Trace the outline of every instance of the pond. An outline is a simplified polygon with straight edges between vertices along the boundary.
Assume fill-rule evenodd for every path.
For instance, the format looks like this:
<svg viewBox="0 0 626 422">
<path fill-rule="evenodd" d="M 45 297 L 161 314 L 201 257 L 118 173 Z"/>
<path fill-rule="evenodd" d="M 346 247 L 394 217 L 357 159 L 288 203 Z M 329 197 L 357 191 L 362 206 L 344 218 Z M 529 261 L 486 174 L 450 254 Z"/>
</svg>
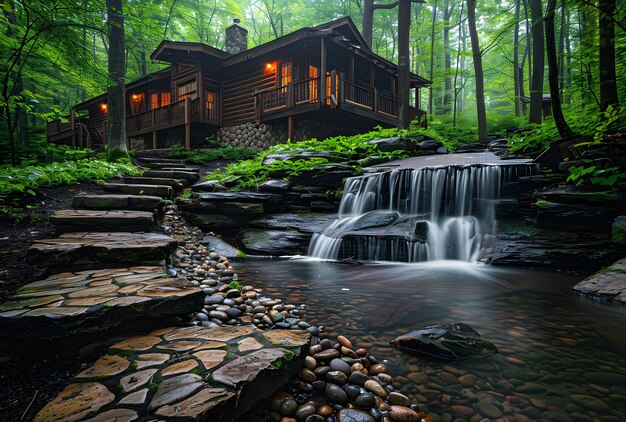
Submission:
<svg viewBox="0 0 626 422">
<path fill-rule="evenodd" d="M 238 263 L 240 278 L 262 289 L 266 294 L 296 305 L 305 305 L 301 314 L 309 323 L 326 326 L 322 337 L 333 338 L 340 333 L 351 339 L 355 347 L 364 347 L 388 367 L 395 380 L 394 385 L 415 402 L 424 405 L 429 415 L 436 421 L 472 420 L 508 418 L 517 421 L 626 421 L 626 308 L 592 301 L 573 296 L 569 290 L 581 277 L 554 273 L 486 266 L 457 261 L 434 261 L 422 263 L 375 263 L 353 266 L 308 259 L 279 260 Z M 466 322 L 499 348 L 499 354 L 483 359 L 446 363 L 411 355 L 389 346 L 389 341 L 402 334 L 430 324 L 453 322 Z"/>
</svg>

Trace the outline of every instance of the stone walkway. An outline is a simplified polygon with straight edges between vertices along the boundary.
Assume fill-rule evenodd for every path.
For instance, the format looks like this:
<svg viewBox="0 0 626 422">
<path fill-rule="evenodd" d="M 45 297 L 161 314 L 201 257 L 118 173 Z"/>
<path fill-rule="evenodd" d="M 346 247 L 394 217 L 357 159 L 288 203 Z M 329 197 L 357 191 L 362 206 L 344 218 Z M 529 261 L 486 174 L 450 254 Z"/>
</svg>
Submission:
<svg viewBox="0 0 626 422">
<path fill-rule="evenodd" d="M 58 350 L 59 343 L 69 353 L 95 339 L 103 344 L 131 330 L 141 334 L 152 328 L 185 320 L 205 308 L 206 287 L 178 275 L 176 270 L 165 268 L 178 242 L 171 237 L 149 232 L 155 225 L 155 217 L 163 212 L 162 198 L 169 198 L 173 193 L 171 180 L 177 180 L 174 190 L 198 181 L 198 169 L 184 167 L 181 161 L 160 159 L 146 161 L 159 170 L 149 170 L 129 183 L 105 184 L 103 190 L 123 193 L 75 197 L 73 204 L 76 209 L 57 211 L 51 219 L 62 236 L 35 242 L 27 253 L 29 262 L 49 270 L 63 267 L 63 271 L 25 286 L 0 306 L 0 355 L 8 357 L 44 355 Z M 195 326 L 164 328 L 139 337 L 127 338 L 116 343 L 90 367 L 75 376 L 73 382 L 37 414 L 35 421 L 120 421 L 172 419 L 223 421 L 237 418 L 282 387 L 292 374 L 300 368 L 310 342 L 311 333 L 297 328 L 265 331 L 256 328 L 252 317 L 230 320 L 239 326 L 225 325 L 206 327 L 196 319 Z M 220 290 L 222 298 L 245 307 L 243 295 L 230 288 Z M 228 263 L 223 256 L 217 265 L 224 274 Z M 244 294 L 256 298 L 256 291 Z"/>
<path fill-rule="evenodd" d="M 485 165 L 506 165 L 508 166 L 529 164 L 534 161 L 530 159 L 509 159 L 505 160 L 490 152 L 483 152 L 479 153 L 473 153 L 451 154 L 413 157 L 389 162 L 372 166 L 369 168 L 378 169 L 419 169 L 431 167 L 456 166 Z"/>
</svg>

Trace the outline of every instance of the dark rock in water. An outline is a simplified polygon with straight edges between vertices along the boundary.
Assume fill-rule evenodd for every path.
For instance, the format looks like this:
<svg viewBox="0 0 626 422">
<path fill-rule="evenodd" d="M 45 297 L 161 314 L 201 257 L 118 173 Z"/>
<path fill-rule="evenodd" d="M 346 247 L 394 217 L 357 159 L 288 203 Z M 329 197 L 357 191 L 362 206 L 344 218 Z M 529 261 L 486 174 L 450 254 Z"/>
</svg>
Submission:
<svg viewBox="0 0 626 422">
<path fill-rule="evenodd" d="M 399 214 L 394 211 L 372 211 L 365 214 L 356 221 L 353 226 L 353 230 L 359 230 L 376 227 L 383 227 L 392 224 L 400 218 Z"/>
<path fill-rule="evenodd" d="M 310 213 L 299 215 L 288 213 L 270 215 L 251 221 L 250 225 L 254 227 L 263 228 L 283 230 L 295 230 L 304 233 L 311 234 L 321 230 L 319 228 L 328 226 L 336 217 L 336 215 L 318 214 Z"/>
<path fill-rule="evenodd" d="M 367 142 L 368 144 L 372 145 L 376 145 L 378 150 L 384 152 L 391 152 L 400 150 L 409 151 L 413 151 L 417 149 L 417 145 L 412 138 L 405 137 L 393 137 L 391 138 L 377 139 Z"/>
<path fill-rule="evenodd" d="M 447 148 L 442 146 L 442 147 L 437 148 L 436 153 L 437 154 L 448 154 L 448 152 L 449 152 Z"/>
<path fill-rule="evenodd" d="M 206 245 L 208 252 L 216 252 L 229 258 L 233 258 L 241 255 L 241 251 L 223 240 L 215 236 L 211 235 L 207 235 L 202 239 L 202 243 Z"/>
<path fill-rule="evenodd" d="M 481 357 L 498 353 L 495 345 L 480 338 L 480 334 L 474 330 L 469 325 L 462 323 L 451 323 L 422 328 L 401 336 L 390 342 L 393 345 L 405 350 L 415 352 L 422 354 L 449 361 Z"/>
<path fill-rule="evenodd" d="M 419 221 L 415 223 L 415 227 L 414 231 L 417 237 L 417 241 L 422 242 L 420 243 L 425 243 L 427 242 L 428 232 L 429 228 L 428 221 Z"/>
<path fill-rule="evenodd" d="M 364 167 L 371 166 L 384 163 L 390 161 L 390 159 L 386 157 L 380 156 L 370 156 L 363 159 L 361 159 L 357 161 L 360 165 Z"/>
<path fill-rule="evenodd" d="M 284 193 L 289 189 L 290 185 L 289 181 L 279 180 L 268 180 L 259 186 L 259 190 L 264 192 L 277 193 Z"/>
<path fill-rule="evenodd" d="M 247 252 L 254 254 L 279 256 L 282 255 L 293 255 L 306 253 L 310 237 L 302 233 L 291 230 L 265 230 L 252 229 L 241 232 L 241 242 Z"/>
<path fill-rule="evenodd" d="M 626 216 L 622 215 L 623 216 L 618 216 L 615 220 L 612 225 L 612 240 L 614 244 L 618 244 L 623 246 L 626 245 Z"/>
<path fill-rule="evenodd" d="M 336 262 L 340 264 L 353 265 L 363 265 L 363 263 L 359 261 L 352 256 L 353 257 L 346 258 L 338 261 Z"/>
</svg>

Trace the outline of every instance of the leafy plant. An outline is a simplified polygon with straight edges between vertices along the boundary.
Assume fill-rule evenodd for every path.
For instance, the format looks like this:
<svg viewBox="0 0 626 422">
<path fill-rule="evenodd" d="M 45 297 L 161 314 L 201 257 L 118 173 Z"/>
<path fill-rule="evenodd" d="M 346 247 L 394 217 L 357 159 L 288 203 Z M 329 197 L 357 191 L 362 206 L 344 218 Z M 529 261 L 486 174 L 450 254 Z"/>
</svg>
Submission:
<svg viewBox="0 0 626 422">
<path fill-rule="evenodd" d="M 567 180 L 572 182 L 577 186 L 588 184 L 598 186 L 603 186 L 612 187 L 622 180 L 626 180 L 626 174 L 622 173 L 618 167 L 608 167 L 604 168 L 593 165 L 588 166 L 573 166 L 568 169 L 570 174 Z"/>
<path fill-rule="evenodd" d="M 237 281 L 234 280 L 229 283 L 228 286 L 231 289 L 235 289 L 240 290 L 243 288 L 242 284 Z"/>
</svg>

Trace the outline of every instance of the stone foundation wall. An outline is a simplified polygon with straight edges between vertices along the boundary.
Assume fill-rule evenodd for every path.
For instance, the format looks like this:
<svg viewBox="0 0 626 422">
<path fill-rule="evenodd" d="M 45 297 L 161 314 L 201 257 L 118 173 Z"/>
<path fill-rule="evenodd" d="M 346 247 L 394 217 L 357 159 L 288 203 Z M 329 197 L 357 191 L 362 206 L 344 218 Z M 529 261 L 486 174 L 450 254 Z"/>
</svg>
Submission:
<svg viewBox="0 0 626 422">
<path fill-rule="evenodd" d="M 287 142 L 288 136 L 287 123 L 267 124 L 263 124 L 257 125 L 253 123 L 246 123 L 244 124 L 220 128 L 217 133 L 217 138 L 219 142 L 238 147 L 249 147 L 259 149 L 266 149 L 279 143 Z M 296 120 L 294 123 L 294 139 L 291 141 L 298 141 L 315 138 L 322 140 L 332 136 L 336 136 L 340 134 L 352 134 L 342 127 L 324 122 L 324 123 L 308 119 Z"/>
</svg>

